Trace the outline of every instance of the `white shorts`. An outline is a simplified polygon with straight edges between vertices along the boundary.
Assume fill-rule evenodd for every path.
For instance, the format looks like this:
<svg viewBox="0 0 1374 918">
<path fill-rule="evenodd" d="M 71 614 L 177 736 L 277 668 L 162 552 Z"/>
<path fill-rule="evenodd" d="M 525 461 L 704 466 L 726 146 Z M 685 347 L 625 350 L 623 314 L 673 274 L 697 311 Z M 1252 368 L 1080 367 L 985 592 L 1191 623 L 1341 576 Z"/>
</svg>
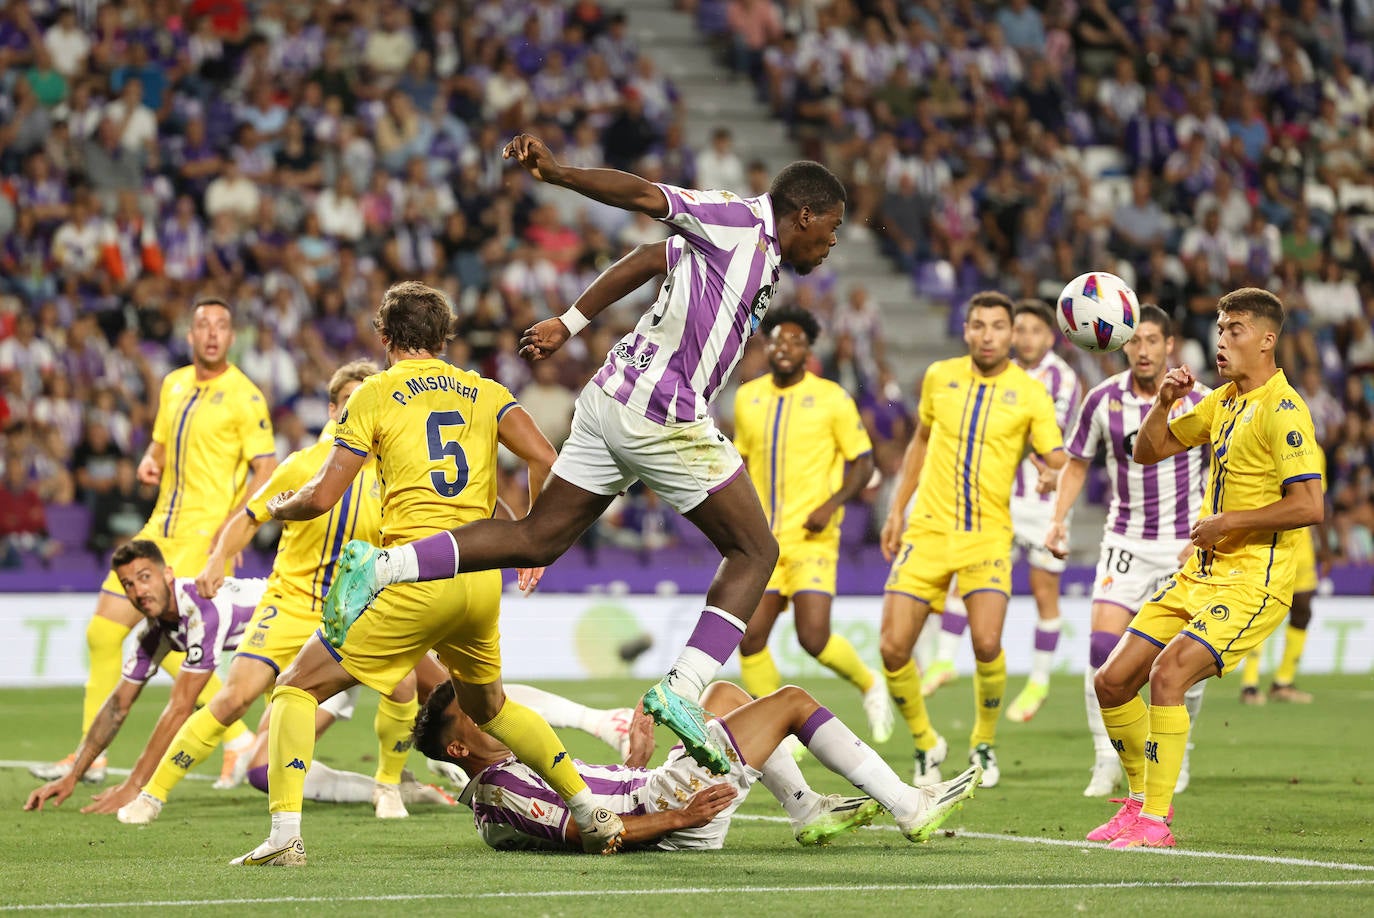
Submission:
<svg viewBox="0 0 1374 918">
<path fill-rule="evenodd" d="M 715 775 L 694 761 L 680 745 L 673 748 L 664 764 L 652 769 L 647 785 L 635 794 L 640 795 L 647 812 L 662 812 L 684 808 L 694 794 L 710 785 L 727 784 L 736 789 L 736 795 L 729 805 L 704 826 L 673 831 L 658 841 L 656 847 L 662 850 L 714 850 L 722 848 L 733 814 L 746 797 L 750 788 L 761 776 L 761 772 L 754 767 L 742 763 L 737 745 L 722 721 L 718 719 L 708 722 L 707 727 L 710 734 L 731 759 L 731 771 L 725 775 Z"/>
<path fill-rule="evenodd" d="M 1066 560 L 1055 557 L 1044 545 L 1053 519 L 1054 500 L 1042 501 L 1031 498 L 1013 498 L 1009 501 L 1013 530 L 1013 545 L 1023 552 L 1031 567 L 1056 574 L 1063 573 L 1067 565 Z M 1073 517 L 1071 513 L 1066 521 L 1066 528 Z"/>
<path fill-rule="evenodd" d="M 320 703 L 319 709 L 330 714 L 338 721 L 350 721 L 353 715 L 360 686 L 355 685 L 350 688 L 336 694 Z"/>
<path fill-rule="evenodd" d="M 589 382 L 576 401 L 571 431 L 553 467 L 554 475 L 590 493 L 615 496 L 639 479 L 679 513 L 686 514 L 738 476 L 744 467 L 735 445 L 719 431 L 711 418 L 688 423 L 660 424 L 633 412 Z"/>
<path fill-rule="evenodd" d="M 1107 531 L 1104 535 L 1093 587 L 1092 602 L 1104 602 L 1119 606 L 1134 614 L 1161 588 L 1162 582 L 1181 568 L 1177 557 L 1190 542 L 1176 539 L 1147 541 Z"/>
</svg>

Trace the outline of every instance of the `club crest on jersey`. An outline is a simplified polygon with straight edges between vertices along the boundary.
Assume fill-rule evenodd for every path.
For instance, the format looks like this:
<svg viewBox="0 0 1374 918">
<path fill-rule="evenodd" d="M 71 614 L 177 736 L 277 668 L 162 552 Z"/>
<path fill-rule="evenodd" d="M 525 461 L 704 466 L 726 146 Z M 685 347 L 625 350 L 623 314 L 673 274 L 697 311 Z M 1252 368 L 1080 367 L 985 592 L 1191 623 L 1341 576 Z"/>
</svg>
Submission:
<svg viewBox="0 0 1374 918">
<path fill-rule="evenodd" d="M 764 315 L 769 307 L 774 290 L 774 285 L 761 285 L 751 305 L 751 334 L 757 331 Z"/>
<path fill-rule="evenodd" d="M 1003 393 L 1002 400 L 1003 403 L 1009 405 L 1013 405 L 1017 403 L 1017 392 L 1014 390 L 1008 390 Z"/>
<path fill-rule="evenodd" d="M 1110 343 L 1114 326 L 1099 318 L 1094 320 L 1093 327 L 1094 332 L 1099 348 L 1105 350 Z"/>
<path fill-rule="evenodd" d="M 1301 434 L 1295 430 L 1291 430 L 1286 436 L 1286 441 L 1289 446 L 1296 449 L 1303 445 L 1304 440 Z"/>
<path fill-rule="evenodd" d="M 215 405 L 222 404 L 225 393 L 222 391 L 218 391 L 210 398 L 210 404 Z"/>
</svg>

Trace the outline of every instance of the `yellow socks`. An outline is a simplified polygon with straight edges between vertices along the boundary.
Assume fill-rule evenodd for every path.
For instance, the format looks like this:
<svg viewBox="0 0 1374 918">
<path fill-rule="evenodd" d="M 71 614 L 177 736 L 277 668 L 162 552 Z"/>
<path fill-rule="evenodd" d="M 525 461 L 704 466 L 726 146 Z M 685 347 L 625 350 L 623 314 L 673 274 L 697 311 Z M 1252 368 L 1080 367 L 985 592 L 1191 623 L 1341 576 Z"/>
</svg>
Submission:
<svg viewBox="0 0 1374 918">
<path fill-rule="evenodd" d="M 559 796 L 566 800 L 579 792 L 587 790 L 587 785 L 574 766 L 572 758 L 547 722 L 531 709 L 508 699 L 492 721 L 478 725 L 482 730 L 509 747 L 520 760 L 539 774 Z"/>
<path fill-rule="evenodd" d="M 1282 657 L 1273 679 L 1274 683 L 1283 686 L 1293 685 L 1296 675 L 1297 667 L 1305 647 L 1307 633 L 1305 629 L 1296 628 L 1290 624 L 1286 627 L 1284 649 Z"/>
<path fill-rule="evenodd" d="M 867 692 L 872 686 L 875 680 L 873 672 L 862 662 L 852 644 L 844 637 L 832 632 L 825 646 L 816 657 L 818 662 L 849 682 L 862 692 Z"/>
<path fill-rule="evenodd" d="M 1145 775 L 1145 746 L 1150 728 L 1149 712 L 1140 696 L 1135 696 L 1125 704 L 1114 707 L 1103 707 L 1101 711 L 1104 725 L 1127 775 L 1129 789 L 1132 795 L 1144 795 L 1146 790 Z"/>
<path fill-rule="evenodd" d="M 374 778 L 379 783 L 398 785 L 412 745 L 411 733 L 418 710 L 418 703 L 415 697 L 405 702 L 397 702 L 385 696 L 379 698 L 374 725 L 379 744 L 378 766 Z"/>
<path fill-rule="evenodd" d="M 927 751 L 935 747 L 939 739 L 930 722 L 921 690 L 921 680 L 914 661 L 909 661 L 896 671 L 883 670 L 890 696 L 910 730 L 917 750 Z"/>
<path fill-rule="evenodd" d="M 997 725 L 1001 714 L 1001 705 L 1007 682 L 1005 652 L 1000 652 L 994 660 L 986 662 L 977 661 L 974 679 L 975 711 L 975 723 L 970 738 L 970 749 L 982 743 L 995 746 Z"/>
<path fill-rule="evenodd" d="M 194 712 L 177 733 L 153 775 L 142 790 L 161 801 L 166 802 L 171 791 L 190 770 L 210 755 L 225 735 L 225 728 L 206 707 Z"/>
<path fill-rule="evenodd" d="M 1144 767 L 1145 801 L 1142 814 L 1163 819 L 1167 817 L 1186 750 L 1190 721 L 1186 707 L 1182 705 L 1168 706 L 1151 705 L 1148 712 L 1149 733 L 1144 746 Z"/>
<path fill-rule="evenodd" d="M 1241 684 L 1243 688 L 1257 688 L 1260 682 L 1261 654 L 1262 644 L 1247 655 L 1241 667 Z"/>
<path fill-rule="evenodd" d="M 780 674 L 768 648 L 766 646 L 756 654 L 740 654 L 741 680 L 746 691 L 757 698 L 770 694 L 782 687 Z"/>
<path fill-rule="evenodd" d="M 86 634 L 89 659 L 89 669 L 83 702 L 82 733 L 83 738 L 102 707 L 120 680 L 123 660 L 122 643 L 130 628 L 103 616 L 93 615 L 88 624 Z"/>
<path fill-rule="evenodd" d="M 273 692 L 269 734 L 269 809 L 272 814 L 284 812 L 301 813 L 305 778 L 312 761 L 315 742 L 315 720 L 318 702 L 311 694 L 291 686 L 282 686 Z"/>
</svg>

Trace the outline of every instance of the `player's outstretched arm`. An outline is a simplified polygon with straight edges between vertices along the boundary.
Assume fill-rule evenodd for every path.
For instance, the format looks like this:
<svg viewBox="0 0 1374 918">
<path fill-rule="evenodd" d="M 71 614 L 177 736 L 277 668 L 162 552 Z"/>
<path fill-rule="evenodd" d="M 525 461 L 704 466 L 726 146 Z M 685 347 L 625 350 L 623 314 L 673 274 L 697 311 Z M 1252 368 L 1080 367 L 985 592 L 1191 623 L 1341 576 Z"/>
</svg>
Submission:
<svg viewBox="0 0 1374 918">
<path fill-rule="evenodd" d="M 515 160 L 538 181 L 566 187 L 601 203 L 627 210 L 641 212 L 656 218 L 666 217 L 670 210 L 667 196 L 654 184 L 634 174 L 611 169 L 590 169 L 567 166 L 558 162 L 544 142 L 532 135 L 522 133 L 513 138 L 503 150 L 503 157 Z"/>
<path fill-rule="evenodd" d="M 79 780 L 95 760 L 106 750 L 117 734 L 129 711 L 142 690 L 142 683 L 121 680 L 99 711 L 76 753 L 72 769 L 66 776 L 48 783 L 32 792 L 25 803 L 24 810 L 41 810 L 45 801 L 51 799 L 54 806 L 59 805 L 70 796 Z"/>
<path fill-rule="evenodd" d="M 358 454 L 346 447 L 336 444 L 314 476 L 298 490 L 282 492 L 269 500 L 267 506 L 272 518 L 284 521 L 305 520 L 313 519 L 326 512 L 337 503 L 362 467 L 368 456 Z"/>
<path fill-rule="evenodd" d="M 1067 462 L 1060 471 L 1051 525 L 1046 537 L 1045 546 L 1055 556 L 1062 559 L 1068 555 L 1067 534 L 1065 521 L 1072 507 L 1082 490 L 1089 470 L 1089 462 L 1075 457 L 1067 457 Z"/>
<path fill-rule="evenodd" d="M 237 556 L 250 544 L 261 523 L 245 511 L 241 511 L 222 528 L 203 569 L 194 580 L 198 591 L 205 599 L 213 599 L 225 579 L 225 570 L 228 560 Z"/>
<path fill-rule="evenodd" d="M 931 429 L 918 419 L 916 429 L 905 451 L 901 468 L 889 511 L 881 533 L 880 544 L 885 560 L 891 561 L 900 548 L 906 521 L 906 508 L 915 492 L 931 435 Z"/>
<path fill-rule="evenodd" d="M 148 741 L 125 782 L 93 796 L 92 803 L 82 809 L 83 814 L 112 814 L 125 804 L 132 801 L 151 777 L 181 727 L 194 711 L 196 699 L 212 675 L 211 671 L 197 672 L 184 669 L 176 677 L 170 699 L 159 718 Z"/>
<path fill-rule="evenodd" d="M 547 358 L 605 309 L 667 270 L 667 241 L 639 245 L 596 278 L 577 299 L 564 316 L 546 319 L 525 330 L 520 342 L 519 354 L 522 358 L 533 361 Z"/>
<path fill-rule="evenodd" d="M 165 447 L 163 443 L 154 440 L 149 443 L 137 467 L 137 476 L 139 481 L 146 485 L 159 485 L 162 471 L 165 466 Z"/>
<path fill-rule="evenodd" d="M 621 816 L 624 827 L 624 844 L 628 846 L 649 844 L 676 830 L 705 826 L 730 805 L 737 793 L 732 786 L 723 783 L 710 786 L 696 793 L 682 809 L 636 816 L 626 815 Z M 575 848 L 581 848 L 581 835 L 575 823 L 569 819 L 566 841 Z"/>
<path fill-rule="evenodd" d="M 1196 379 L 1186 365 L 1169 370 L 1161 384 L 1156 398 L 1138 432 L 1133 449 L 1133 461 L 1142 464 L 1155 464 L 1185 450 L 1187 446 L 1173 433 L 1168 424 L 1168 416 L 1175 402 L 1193 390 Z"/>
</svg>

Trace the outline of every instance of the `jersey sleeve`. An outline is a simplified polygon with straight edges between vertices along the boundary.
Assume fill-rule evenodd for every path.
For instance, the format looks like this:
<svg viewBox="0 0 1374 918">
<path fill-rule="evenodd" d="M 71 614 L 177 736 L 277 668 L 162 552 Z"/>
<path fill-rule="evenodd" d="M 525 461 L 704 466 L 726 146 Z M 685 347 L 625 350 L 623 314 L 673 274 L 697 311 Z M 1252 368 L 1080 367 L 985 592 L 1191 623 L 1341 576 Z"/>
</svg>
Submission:
<svg viewBox="0 0 1374 918">
<path fill-rule="evenodd" d="M 740 243 L 740 230 L 762 224 L 762 216 L 745 200 L 730 192 L 689 190 L 666 184 L 657 184 L 668 199 L 669 213 L 660 219 L 697 248 L 718 251 L 732 250 Z M 674 261 L 673 249 L 669 246 L 669 260 Z"/>
<path fill-rule="evenodd" d="M 269 478 L 250 498 L 245 506 L 245 510 L 251 518 L 257 521 L 265 521 L 270 515 L 267 510 L 267 502 L 273 496 L 281 492 L 299 490 L 313 475 L 317 471 L 307 459 L 313 448 L 307 448 L 293 453 L 277 466 Z"/>
<path fill-rule="evenodd" d="M 336 425 L 334 442 L 360 456 L 366 456 L 374 450 L 379 411 L 376 398 L 380 387 L 374 378 L 363 381 L 350 397 Z"/>
<path fill-rule="evenodd" d="M 136 636 L 134 649 L 125 662 L 122 672 L 122 678 L 135 683 L 144 684 L 156 674 L 163 659 L 170 650 L 170 644 L 163 628 L 152 621 L 145 620 Z"/>
<path fill-rule="evenodd" d="M 832 415 L 832 434 L 839 450 L 846 460 L 851 462 L 863 455 L 871 452 L 873 448 L 872 443 L 860 417 L 857 407 L 851 397 L 847 393 L 839 392 L 836 398 L 836 408 Z"/>
<path fill-rule="evenodd" d="M 1210 392 L 1191 410 L 1169 422 L 1169 429 L 1177 439 L 1187 447 L 1192 447 L 1210 442 L 1212 425 L 1216 408 L 1221 399 L 1221 393 L 1225 391 L 1224 387 Z"/>
<path fill-rule="evenodd" d="M 239 416 L 239 431 L 242 455 L 248 461 L 267 456 L 275 456 L 276 446 L 267 402 L 258 387 L 245 379 L 243 391 L 241 397 L 243 401 Z"/>
<path fill-rule="evenodd" d="M 1276 470 L 1281 487 L 1285 489 L 1291 484 L 1306 480 L 1323 481 L 1324 457 L 1316 440 L 1313 424 L 1308 407 L 1295 394 L 1290 398 L 1283 399 L 1278 410 L 1271 414 L 1269 422 L 1269 442 L 1271 455 L 1275 457 Z"/>
<path fill-rule="evenodd" d="M 165 445 L 170 441 L 170 429 L 172 422 L 172 412 L 169 405 L 170 383 L 171 373 L 163 381 L 159 394 L 158 408 L 154 421 L 152 438 L 154 442 Z"/>
<path fill-rule="evenodd" d="M 484 398 L 489 398 L 488 404 L 494 409 L 494 416 L 497 426 L 510 410 L 520 406 L 518 401 L 512 392 L 504 385 L 494 380 L 484 377 L 482 384 Z"/>
<path fill-rule="evenodd" d="M 1031 393 L 1030 403 L 1031 409 L 1029 435 L 1028 439 L 1032 449 L 1037 455 L 1044 456 L 1063 447 L 1063 438 L 1055 408 L 1055 404 L 1048 391 L 1041 385 L 1032 381 L 1032 385 L 1028 388 Z"/>
<path fill-rule="evenodd" d="M 1105 389 L 1101 393 L 1093 392 L 1079 404 L 1073 413 L 1066 431 L 1065 446 L 1068 455 L 1079 460 L 1092 460 L 1102 440 L 1102 427 L 1097 409 L 1105 395 Z"/>
<path fill-rule="evenodd" d="M 478 778 L 479 784 L 472 800 L 476 825 L 483 840 L 493 848 L 514 849 L 562 849 L 567 847 L 567 829 L 571 816 L 564 802 L 526 768 L 517 762 L 487 770 Z"/>
<path fill-rule="evenodd" d="M 934 404 L 935 392 L 938 381 L 938 372 L 936 364 L 927 369 L 923 378 L 918 408 L 918 417 L 921 425 L 928 430 L 933 426 L 935 419 L 935 408 Z"/>
<path fill-rule="evenodd" d="M 178 583 L 177 596 L 181 614 L 186 623 L 186 647 L 185 658 L 181 668 L 183 672 L 211 672 L 216 669 L 230 622 L 214 601 L 202 597 L 193 582 Z"/>
</svg>

